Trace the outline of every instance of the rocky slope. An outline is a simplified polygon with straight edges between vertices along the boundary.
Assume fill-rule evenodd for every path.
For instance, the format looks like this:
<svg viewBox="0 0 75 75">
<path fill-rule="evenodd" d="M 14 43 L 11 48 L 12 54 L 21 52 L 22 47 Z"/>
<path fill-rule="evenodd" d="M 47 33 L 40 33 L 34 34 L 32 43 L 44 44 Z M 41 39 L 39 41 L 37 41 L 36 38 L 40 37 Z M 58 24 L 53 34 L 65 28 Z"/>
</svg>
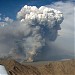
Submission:
<svg viewBox="0 0 75 75">
<path fill-rule="evenodd" d="M 49 62 L 45 64 L 41 64 L 33 65 L 35 63 L 27 64 L 21 64 L 13 60 L 8 60 L 10 59 L 5 60 L 7 59 L 3 60 L 4 59 L 0 60 L 0 64 L 3 64 L 5 66 L 9 73 L 9 75 L 75 75 L 75 60 L 69 60 L 61 61 Z"/>
</svg>

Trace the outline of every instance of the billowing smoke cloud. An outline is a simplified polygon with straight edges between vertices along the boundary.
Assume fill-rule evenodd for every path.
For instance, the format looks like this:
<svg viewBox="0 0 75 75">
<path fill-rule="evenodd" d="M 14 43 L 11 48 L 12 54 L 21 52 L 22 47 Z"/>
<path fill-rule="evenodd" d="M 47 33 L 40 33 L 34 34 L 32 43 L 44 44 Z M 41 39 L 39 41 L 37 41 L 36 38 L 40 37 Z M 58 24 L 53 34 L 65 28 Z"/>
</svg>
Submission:
<svg viewBox="0 0 75 75">
<path fill-rule="evenodd" d="M 9 18 L 7 18 L 5 20 L 8 25 L 4 25 L 4 27 L 0 27 L 0 43 L 3 44 L 3 42 L 6 47 L 6 51 L 8 49 L 10 49 L 9 53 L 9 57 L 10 56 L 15 59 L 17 60 L 21 60 L 22 62 L 22 60 L 33 61 L 36 57 L 47 44 L 47 41 L 54 41 L 56 39 L 58 31 L 60 28 L 60 24 L 61 24 L 63 20 L 63 16 L 61 12 L 57 10 L 43 6 L 42 6 L 39 8 L 38 8 L 35 6 L 29 6 L 25 5 L 17 14 L 17 18 L 18 20 L 16 21 L 14 21 L 10 20 Z M 9 23 L 8 20 L 12 21 L 12 22 Z"/>
</svg>

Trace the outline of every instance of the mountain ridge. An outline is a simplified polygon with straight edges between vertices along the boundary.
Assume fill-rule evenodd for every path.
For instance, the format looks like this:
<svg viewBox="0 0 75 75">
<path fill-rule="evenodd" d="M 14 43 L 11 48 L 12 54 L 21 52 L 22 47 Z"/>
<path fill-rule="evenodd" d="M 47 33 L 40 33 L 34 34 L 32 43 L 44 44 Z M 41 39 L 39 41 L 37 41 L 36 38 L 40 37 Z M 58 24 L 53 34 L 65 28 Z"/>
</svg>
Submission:
<svg viewBox="0 0 75 75">
<path fill-rule="evenodd" d="M 8 71 L 9 73 L 9 75 L 75 75 L 75 70 L 74 72 L 75 68 L 75 60 L 73 59 L 69 60 L 57 61 L 51 61 L 47 63 L 43 64 L 36 64 L 38 65 L 34 64 L 37 62 L 33 63 L 35 62 L 29 63 L 25 64 L 27 63 L 18 63 L 17 61 L 10 59 L 1 59 L 0 62 L 0 64 L 4 65 Z"/>
</svg>

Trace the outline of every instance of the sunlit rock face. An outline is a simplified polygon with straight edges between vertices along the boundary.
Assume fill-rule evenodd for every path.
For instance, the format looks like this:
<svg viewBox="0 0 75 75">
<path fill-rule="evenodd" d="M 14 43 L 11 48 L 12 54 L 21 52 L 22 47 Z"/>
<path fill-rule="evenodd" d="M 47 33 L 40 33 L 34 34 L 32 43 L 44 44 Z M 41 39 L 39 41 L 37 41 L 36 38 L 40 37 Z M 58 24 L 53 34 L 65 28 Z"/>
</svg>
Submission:
<svg viewBox="0 0 75 75">
<path fill-rule="evenodd" d="M 4 40 L 5 39 L 10 39 L 8 38 L 12 39 L 10 40 L 13 45 L 13 47 L 10 47 L 10 49 L 9 56 L 10 56 L 14 59 L 22 61 L 25 60 L 29 61 L 33 61 L 36 57 L 47 44 L 46 44 L 49 39 L 49 41 L 53 41 L 57 38 L 58 32 L 58 31 L 60 28 L 60 24 L 62 23 L 63 19 L 63 15 L 60 11 L 50 8 L 43 6 L 42 6 L 39 8 L 38 8 L 35 6 L 29 6 L 25 5 L 17 14 L 17 19 L 18 21 L 16 22 L 12 21 L 14 22 L 10 23 L 12 25 L 4 27 L 3 29 L 7 31 L 3 31 L 3 35 L 1 32 L 0 35 L 4 36 L 3 37 L 5 36 Z M 10 43 L 6 44 L 9 45 L 9 44 Z M 9 34 L 9 38 L 8 36 Z M 2 32 L 2 29 L 1 30 Z"/>
</svg>

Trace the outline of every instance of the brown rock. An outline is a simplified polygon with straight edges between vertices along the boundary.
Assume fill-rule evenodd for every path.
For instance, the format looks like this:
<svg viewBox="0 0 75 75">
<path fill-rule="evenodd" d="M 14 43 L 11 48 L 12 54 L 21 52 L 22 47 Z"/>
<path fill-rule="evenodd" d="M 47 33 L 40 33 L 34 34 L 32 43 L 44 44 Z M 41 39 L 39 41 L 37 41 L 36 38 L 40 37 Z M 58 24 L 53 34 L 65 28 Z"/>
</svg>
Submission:
<svg viewBox="0 0 75 75">
<path fill-rule="evenodd" d="M 75 60 L 69 60 L 61 61 L 47 62 L 50 64 L 45 64 L 41 65 L 43 64 L 34 65 L 30 64 L 26 64 L 24 65 L 17 62 L 13 60 L 9 59 L 5 59 L 3 60 L 4 59 L 0 60 L 0 64 L 4 65 L 10 74 L 11 75 L 75 75 Z"/>
</svg>

